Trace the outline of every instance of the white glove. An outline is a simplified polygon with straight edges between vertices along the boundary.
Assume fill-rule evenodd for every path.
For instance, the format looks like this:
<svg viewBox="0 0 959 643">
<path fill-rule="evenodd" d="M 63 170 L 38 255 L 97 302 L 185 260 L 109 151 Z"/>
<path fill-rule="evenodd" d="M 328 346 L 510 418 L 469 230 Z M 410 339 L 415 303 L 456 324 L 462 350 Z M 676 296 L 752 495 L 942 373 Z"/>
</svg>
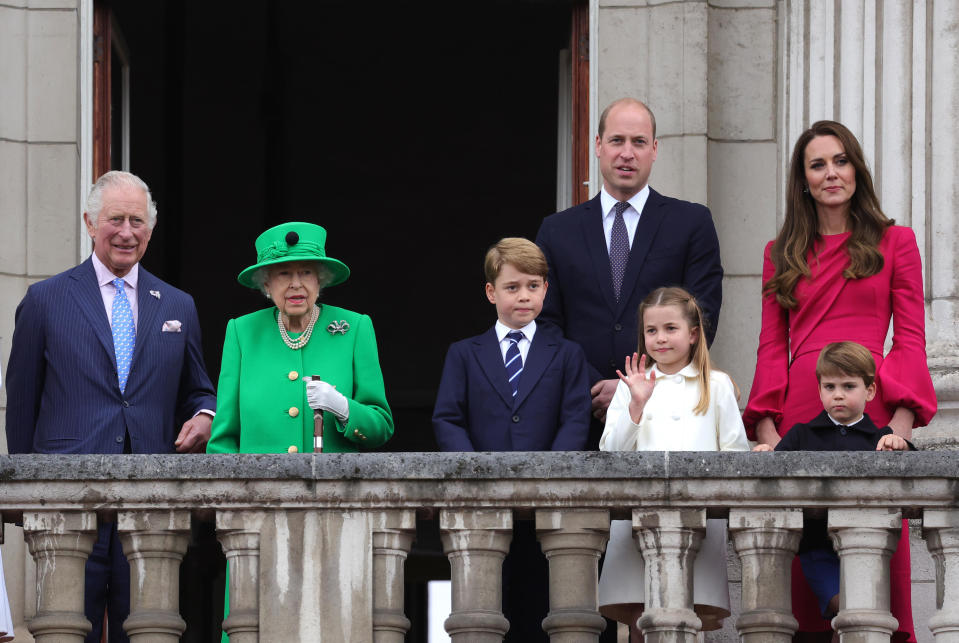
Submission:
<svg viewBox="0 0 959 643">
<path fill-rule="evenodd" d="M 324 381 L 305 378 L 308 403 L 311 409 L 328 411 L 334 414 L 341 423 L 347 422 L 349 415 L 349 407 L 347 398 L 336 390 L 335 387 Z"/>
</svg>

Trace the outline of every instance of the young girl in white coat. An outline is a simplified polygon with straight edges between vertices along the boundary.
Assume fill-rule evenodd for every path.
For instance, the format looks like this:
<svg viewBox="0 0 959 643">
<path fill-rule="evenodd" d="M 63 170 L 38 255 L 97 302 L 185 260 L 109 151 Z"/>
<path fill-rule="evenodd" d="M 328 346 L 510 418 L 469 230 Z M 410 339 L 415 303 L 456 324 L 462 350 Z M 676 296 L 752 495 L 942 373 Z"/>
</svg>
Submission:
<svg viewBox="0 0 959 643">
<path fill-rule="evenodd" d="M 748 451 L 748 445 L 733 383 L 726 373 L 712 369 L 704 334 L 702 310 L 692 296 L 680 287 L 655 289 L 641 304 L 637 313 L 640 323 L 637 353 L 626 357 L 625 373 L 617 371 L 620 381 L 608 410 L 600 447 L 603 451 Z M 630 625 L 632 641 L 643 641 L 637 622 L 644 605 L 644 562 L 633 538 L 631 520 L 613 521 L 599 588 L 600 610 L 607 617 Z M 694 563 L 694 604 L 705 631 L 719 629 L 723 618 L 730 615 L 726 568 L 726 521 L 710 519 L 707 523 L 706 534 Z"/>
</svg>

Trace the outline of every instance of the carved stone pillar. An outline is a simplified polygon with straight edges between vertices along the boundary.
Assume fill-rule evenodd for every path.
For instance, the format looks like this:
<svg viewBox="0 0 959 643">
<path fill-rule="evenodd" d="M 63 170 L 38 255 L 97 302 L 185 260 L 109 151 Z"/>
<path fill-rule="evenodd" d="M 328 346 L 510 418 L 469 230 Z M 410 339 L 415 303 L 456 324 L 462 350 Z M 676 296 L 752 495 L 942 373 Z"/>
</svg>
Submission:
<svg viewBox="0 0 959 643">
<path fill-rule="evenodd" d="M 91 626 L 84 613 L 84 593 L 85 565 L 96 539 L 96 515 L 92 512 L 32 512 L 24 514 L 23 526 L 29 550 L 37 565 L 37 603 L 36 616 L 28 623 L 28 628 L 37 643 L 82 643 Z"/>
<path fill-rule="evenodd" d="M 177 643 L 187 626 L 179 613 L 179 568 L 189 543 L 190 512 L 181 510 L 137 511 L 118 512 L 117 525 L 124 553 L 129 561 L 131 573 L 130 614 L 123 626 L 132 643 Z"/>
<path fill-rule="evenodd" d="M 415 535 L 415 511 L 381 511 L 372 516 L 373 542 L 373 643 L 403 643 L 411 623 L 404 613 L 404 565 Z"/>
<path fill-rule="evenodd" d="M 510 625 L 502 613 L 502 565 L 512 538 L 512 510 L 443 510 L 440 514 L 440 526 L 443 545 L 451 564 L 451 591 L 452 611 L 445 623 L 445 628 L 454 643 L 492 643 L 501 641 Z"/>
<path fill-rule="evenodd" d="M 742 643 L 790 643 L 799 624 L 791 612 L 791 567 L 802 533 L 803 515 L 800 509 L 773 510 L 755 509 L 730 509 L 729 530 L 742 565 L 742 609 L 736 624 Z"/>
<path fill-rule="evenodd" d="M 902 525 L 900 512 L 888 509 L 874 509 L 835 509 L 829 511 L 828 524 L 836 550 L 840 559 L 840 611 L 832 622 L 843 643 L 888 643 L 899 622 L 890 614 L 890 559 L 897 546 Z"/>
<path fill-rule="evenodd" d="M 217 537 L 221 544 L 228 562 L 229 615 L 222 625 L 231 643 L 259 643 L 259 581 L 260 535 L 264 516 L 263 512 L 251 511 L 223 511 L 217 513 L 216 520 Z"/>
<path fill-rule="evenodd" d="M 536 510 L 536 526 L 538 538 L 549 565 L 549 614 L 542 625 L 549 634 L 551 643 L 583 643 L 587 641 L 598 641 L 600 633 L 605 629 L 605 619 L 598 613 L 598 562 L 608 541 L 609 523 L 609 511 L 585 510 Z"/>
<path fill-rule="evenodd" d="M 646 566 L 645 591 L 645 610 L 638 623 L 649 643 L 695 643 L 702 624 L 693 610 L 693 563 L 705 534 L 706 521 L 705 510 L 666 509 L 652 511 L 633 509 L 633 528 L 638 531 L 639 542 Z"/>
<path fill-rule="evenodd" d="M 959 510 L 925 510 L 923 518 L 923 528 L 928 548 L 935 562 L 936 572 L 936 599 L 937 613 L 930 619 L 929 626 L 934 635 L 936 643 L 959 643 Z"/>
</svg>

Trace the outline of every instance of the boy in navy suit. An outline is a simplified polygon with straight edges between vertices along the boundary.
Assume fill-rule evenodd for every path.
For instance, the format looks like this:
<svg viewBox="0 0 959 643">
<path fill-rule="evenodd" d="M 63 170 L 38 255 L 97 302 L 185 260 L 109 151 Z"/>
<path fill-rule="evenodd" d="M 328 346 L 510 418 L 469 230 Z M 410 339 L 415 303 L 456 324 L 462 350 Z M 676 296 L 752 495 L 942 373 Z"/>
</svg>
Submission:
<svg viewBox="0 0 959 643">
<path fill-rule="evenodd" d="M 443 451 L 518 451 L 583 450 L 588 439 L 591 402 L 585 356 L 580 346 L 564 338 L 555 327 L 536 324 L 547 289 L 548 266 L 542 251 L 531 241 L 520 238 L 504 238 L 489 249 L 485 258 L 486 296 L 496 308 L 498 321 L 483 334 L 451 344 L 446 358 L 433 415 L 433 427 L 438 444 Z M 525 643 L 548 640 L 540 625 L 548 610 L 547 563 L 537 544 L 533 521 L 522 520 L 514 522 L 514 538 L 504 564 L 503 606 L 511 625 L 505 640 Z"/>
<path fill-rule="evenodd" d="M 815 367 L 824 411 L 809 422 L 794 425 L 775 447 L 775 451 L 898 451 L 916 449 L 913 445 L 902 437 L 895 435 L 890 427 L 878 428 L 864 411 L 866 404 L 874 398 L 876 391 L 875 379 L 876 365 L 870 351 L 858 343 L 846 341 L 827 344 L 820 353 Z M 838 613 L 839 599 L 840 562 L 828 536 L 826 519 L 809 519 L 804 522 L 803 534 L 799 547 L 799 557 L 803 574 L 817 598 L 823 618 L 830 619 Z M 772 447 L 767 444 L 759 444 L 752 451 L 772 451 Z M 833 640 L 838 642 L 838 636 L 834 635 Z"/>
</svg>

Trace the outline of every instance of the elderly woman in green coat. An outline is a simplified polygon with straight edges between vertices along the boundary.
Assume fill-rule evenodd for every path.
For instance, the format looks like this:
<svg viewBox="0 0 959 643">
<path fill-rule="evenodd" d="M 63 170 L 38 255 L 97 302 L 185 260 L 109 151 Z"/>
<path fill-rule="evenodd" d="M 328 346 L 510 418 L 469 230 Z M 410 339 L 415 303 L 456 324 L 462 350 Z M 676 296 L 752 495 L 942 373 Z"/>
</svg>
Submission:
<svg viewBox="0 0 959 643">
<path fill-rule="evenodd" d="M 238 275 L 239 284 L 261 290 L 275 306 L 228 321 L 217 393 L 217 409 L 207 453 L 280 453 L 311 452 L 314 445 L 314 410 L 322 410 L 324 418 L 323 452 L 350 452 L 380 446 L 392 436 L 394 428 L 391 412 L 387 402 L 372 323 L 368 316 L 317 302 L 321 289 L 345 282 L 350 272 L 346 264 L 325 255 L 326 229 L 313 224 L 294 222 L 270 228 L 256 239 L 257 262 Z"/>
</svg>

